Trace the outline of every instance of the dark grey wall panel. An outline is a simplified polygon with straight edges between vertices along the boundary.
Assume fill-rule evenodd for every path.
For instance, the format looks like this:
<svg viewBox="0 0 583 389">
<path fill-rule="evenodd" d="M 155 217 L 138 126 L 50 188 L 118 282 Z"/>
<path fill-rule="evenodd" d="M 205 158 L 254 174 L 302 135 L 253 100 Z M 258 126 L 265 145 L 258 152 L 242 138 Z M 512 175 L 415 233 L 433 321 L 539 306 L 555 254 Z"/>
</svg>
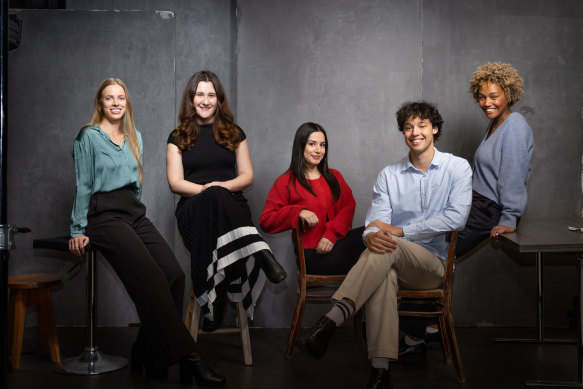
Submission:
<svg viewBox="0 0 583 389">
<path fill-rule="evenodd" d="M 9 135 L 8 156 L 8 205 L 10 222 L 28 226 L 33 230 L 32 234 L 20 237 L 10 263 L 10 273 L 49 271 L 64 273 L 71 264 L 71 256 L 32 250 L 32 238 L 67 235 L 75 188 L 72 144 L 77 132 L 91 117 L 94 95 L 101 81 L 110 76 L 122 78 L 128 86 L 132 100 L 137 128 L 142 132 L 144 144 L 144 159 L 143 200 L 148 208 L 148 215 L 168 240 L 174 235 L 173 198 L 166 187 L 164 146 L 168 129 L 173 126 L 174 98 L 174 45 L 175 23 L 172 15 L 161 15 L 153 12 L 69 11 L 24 11 L 16 13 L 24 20 L 21 46 L 9 55 L 8 126 Z M 105 325 L 122 325 L 138 321 L 133 306 L 121 284 L 107 263 L 99 259 L 99 323 Z M 84 279 L 82 273 L 66 283 L 62 291 L 54 293 L 58 324 L 84 324 Z"/>
<path fill-rule="evenodd" d="M 330 135 L 330 165 L 343 173 L 354 192 L 358 204 L 354 225 L 362 225 L 378 170 L 400 159 L 407 152 L 393 115 L 402 101 L 424 98 L 437 104 L 445 119 L 444 133 L 436 147 L 471 159 L 487 123 L 467 92 L 468 80 L 476 66 L 491 59 L 512 62 L 525 79 L 526 93 L 515 109 L 524 113 L 534 130 L 536 147 L 526 215 L 533 217 L 580 213 L 581 156 L 583 152 L 582 75 L 578 65 L 582 58 L 583 3 L 569 0 L 468 1 L 442 0 L 341 1 L 179 0 L 70 0 L 66 6 L 79 11 L 44 12 L 26 11 L 22 47 L 10 53 L 9 126 L 9 222 L 33 226 L 33 235 L 17 237 L 18 249 L 12 253 L 11 271 L 65 271 L 71 263 L 69 256 L 31 250 L 31 238 L 67 230 L 73 194 L 73 168 L 70 153 L 74 134 L 88 119 L 97 83 L 114 70 L 130 85 L 138 127 L 143 132 L 146 149 L 145 199 L 152 219 L 174 245 L 178 258 L 188 274 L 190 261 L 174 225 L 174 198 L 167 189 L 164 157 L 166 136 L 176 123 L 176 110 L 186 80 L 197 70 L 208 68 L 221 76 L 239 123 L 247 133 L 256 176 L 254 185 L 246 192 L 256 222 L 272 182 L 288 167 L 294 131 L 304 121 L 317 121 L 325 127 Z M 458 324 L 534 325 L 535 300 L 533 259 L 489 247 L 458 265 L 455 284 L 454 311 Z M 267 286 L 257 310 L 254 326 L 288 327 L 295 298 L 295 264 L 288 232 L 266 238 L 291 275 L 284 285 Z M 546 278 L 548 324 L 565 326 L 575 285 L 571 256 L 548 256 Z M 102 324 L 123 325 L 135 319 L 132 307 L 108 265 L 101 267 L 101 303 L 119 299 L 119 310 L 102 315 Z M 79 274 L 56 293 L 59 324 L 82 324 L 84 281 Z M 79 12 L 84 9 L 142 10 L 138 12 Z M 96 24 L 84 14 L 116 23 L 111 25 Z M 164 20 L 153 11 L 168 10 L 174 16 Z M 319 309 L 308 308 L 306 323 L 319 313 Z M 117 57 L 92 55 L 97 49 L 100 53 L 121 52 Z"/>
<path fill-rule="evenodd" d="M 178 111 L 183 91 L 187 81 L 197 71 L 207 69 L 216 73 L 222 81 L 234 113 L 236 113 L 237 94 L 236 89 L 236 41 L 237 37 L 234 0 L 204 0 L 192 1 L 170 0 L 73 0 L 68 2 L 68 7 L 75 9 L 109 9 L 130 10 L 137 9 L 143 11 L 170 10 L 174 16 L 176 33 L 174 41 L 166 43 L 175 47 L 174 70 L 174 83 L 170 86 L 175 89 L 175 99 L 172 103 L 174 110 L 168 112 L 165 118 L 169 120 L 169 125 L 159 129 L 165 139 L 155 146 L 165 153 L 167 136 L 176 125 Z M 175 226 L 170 241 L 179 261 L 190 275 L 190 257 Z M 156 166 L 157 173 L 165 175 L 165 163 Z M 191 287 L 190 276 L 187 280 L 185 295 L 189 296 Z M 169 193 L 168 187 L 165 185 L 158 188 L 161 193 Z M 173 196 L 174 205 L 178 202 L 179 196 Z M 227 320 L 233 319 L 234 315 L 227 315 Z"/>
<path fill-rule="evenodd" d="M 384 1 L 305 1 L 293 2 L 278 0 L 274 1 L 239 1 L 238 58 L 238 122 L 247 133 L 255 174 L 255 184 L 246 192 L 256 221 L 272 183 L 289 165 L 294 133 L 299 125 L 307 121 L 319 122 L 327 131 L 329 139 L 329 164 L 342 172 L 353 191 L 358 204 L 353 226 L 362 225 L 371 197 L 372 186 L 381 168 L 402 158 L 405 154 L 405 145 L 393 116 L 402 101 L 421 98 L 421 16 L 420 1 Z M 286 328 L 291 322 L 296 287 L 295 264 L 289 231 L 276 235 L 265 235 L 275 254 L 282 261 L 290 276 L 283 287 L 268 285 L 256 314 L 256 324 Z M 310 323 L 309 315 L 316 311 L 311 304 L 305 322 Z"/>
<path fill-rule="evenodd" d="M 471 2 L 424 0 L 423 5 L 423 98 L 438 103 L 445 120 L 445 130 L 440 147 L 471 160 L 487 126 L 487 121 L 468 92 L 469 80 L 477 66 L 487 61 L 501 61 L 513 64 L 524 79 L 525 94 L 512 109 L 523 114 L 533 129 L 535 144 L 531 178 L 528 187 L 529 200 L 525 217 L 573 216 L 580 214 L 581 180 L 581 159 L 583 152 L 583 75 L 580 64 L 583 54 L 583 3 L 575 1 L 515 1 Z M 457 267 L 454 299 L 456 322 L 461 323 L 489 322 L 499 326 L 534 326 L 536 290 L 533 256 L 522 256 L 489 247 L 477 253 Z M 547 260 L 547 325 L 562 326 L 567 324 L 566 310 L 572 309 L 571 298 L 576 293 L 573 258 L 553 257 Z"/>
</svg>

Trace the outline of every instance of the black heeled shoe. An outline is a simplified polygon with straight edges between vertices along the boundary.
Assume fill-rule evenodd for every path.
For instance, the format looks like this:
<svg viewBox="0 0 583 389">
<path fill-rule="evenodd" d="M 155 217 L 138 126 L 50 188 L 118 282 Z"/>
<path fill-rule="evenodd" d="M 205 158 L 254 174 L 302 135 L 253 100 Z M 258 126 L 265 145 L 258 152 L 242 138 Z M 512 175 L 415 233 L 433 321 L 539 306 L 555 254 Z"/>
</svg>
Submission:
<svg viewBox="0 0 583 389">
<path fill-rule="evenodd" d="M 260 251 L 253 254 L 259 265 L 266 275 L 270 282 L 277 284 L 281 282 L 286 279 L 287 275 L 285 271 L 281 265 L 277 261 L 271 252 L 271 251 L 265 249 Z"/>
<path fill-rule="evenodd" d="M 179 361 L 180 373 L 180 384 L 192 384 L 193 377 L 197 385 L 204 386 L 221 387 L 225 385 L 226 379 L 214 371 L 212 369 L 202 358 L 199 352 L 194 351 Z"/>
<path fill-rule="evenodd" d="M 137 342 L 132 345 L 131 352 L 130 367 L 131 372 L 135 374 L 141 374 L 145 372 L 146 376 L 154 379 L 161 380 L 165 380 L 168 376 L 168 369 L 154 365 L 149 359 L 146 349 L 140 344 Z"/>
</svg>

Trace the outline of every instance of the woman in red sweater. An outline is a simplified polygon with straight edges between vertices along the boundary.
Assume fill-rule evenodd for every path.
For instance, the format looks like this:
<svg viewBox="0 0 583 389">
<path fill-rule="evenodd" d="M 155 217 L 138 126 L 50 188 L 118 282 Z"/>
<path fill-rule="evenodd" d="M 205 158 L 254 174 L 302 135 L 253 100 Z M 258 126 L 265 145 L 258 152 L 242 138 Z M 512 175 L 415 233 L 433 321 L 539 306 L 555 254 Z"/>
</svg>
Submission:
<svg viewBox="0 0 583 389">
<path fill-rule="evenodd" d="M 260 220 L 261 228 L 268 233 L 276 233 L 295 228 L 300 220 L 304 223 L 305 231 L 302 236 L 308 274 L 346 274 L 357 260 L 365 247 L 362 240 L 363 226 L 352 230 L 352 222 L 356 204 L 351 190 L 338 170 L 328 168 L 327 158 L 328 142 L 325 130 L 318 124 L 309 122 L 301 125 L 296 132 L 293 144 L 290 168 L 276 180 L 268 195 Z"/>
</svg>

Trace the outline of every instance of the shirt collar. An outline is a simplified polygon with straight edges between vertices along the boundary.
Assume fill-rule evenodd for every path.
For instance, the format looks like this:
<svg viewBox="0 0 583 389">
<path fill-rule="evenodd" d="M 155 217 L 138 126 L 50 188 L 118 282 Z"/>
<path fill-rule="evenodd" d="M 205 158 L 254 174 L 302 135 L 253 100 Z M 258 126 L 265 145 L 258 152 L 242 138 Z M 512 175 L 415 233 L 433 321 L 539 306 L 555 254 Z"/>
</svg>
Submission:
<svg viewBox="0 0 583 389">
<path fill-rule="evenodd" d="M 418 171 L 412 164 L 409 159 L 409 155 L 407 154 L 399 163 L 399 171 L 405 172 L 407 170 L 411 169 L 417 171 Z M 439 166 L 443 159 L 443 153 L 439 152 L 437 148 L 434 147 L 434 156 L 428 168 L 428 170 L 432 168 L 433 167 L 437 168 Z"/>
</svg>

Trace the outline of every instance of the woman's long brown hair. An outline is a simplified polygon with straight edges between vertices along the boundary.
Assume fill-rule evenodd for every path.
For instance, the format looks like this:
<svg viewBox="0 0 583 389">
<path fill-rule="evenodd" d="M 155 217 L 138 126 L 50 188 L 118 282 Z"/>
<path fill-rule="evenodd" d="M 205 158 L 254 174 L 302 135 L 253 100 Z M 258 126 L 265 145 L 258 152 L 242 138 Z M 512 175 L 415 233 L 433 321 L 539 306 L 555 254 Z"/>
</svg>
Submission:
<svg viewBox="0 0 583 389">
<path fill-rule="evenodd" d="M 195 73 L 189 80 L 183 93 L 178 119 L 180 123 L 173 132 L 177 145 L 180 150 L 190 149 L 194 146 L 200 133 L 200 128 L 197 122 L 198 116 L 193 102 L 199 82 L 210 82 L 213 84 L 217 98 L 217 106 L 213 116 L 213 121 L 212 125 L 215 142 L 221 146 L 229 150 L 235 150 L 241 141 L 241 136 L 240 132 L 234 123 L 233 116 L 222 85 L 218 77 L 214 73 L 205 70 Z"/>
</svg>

